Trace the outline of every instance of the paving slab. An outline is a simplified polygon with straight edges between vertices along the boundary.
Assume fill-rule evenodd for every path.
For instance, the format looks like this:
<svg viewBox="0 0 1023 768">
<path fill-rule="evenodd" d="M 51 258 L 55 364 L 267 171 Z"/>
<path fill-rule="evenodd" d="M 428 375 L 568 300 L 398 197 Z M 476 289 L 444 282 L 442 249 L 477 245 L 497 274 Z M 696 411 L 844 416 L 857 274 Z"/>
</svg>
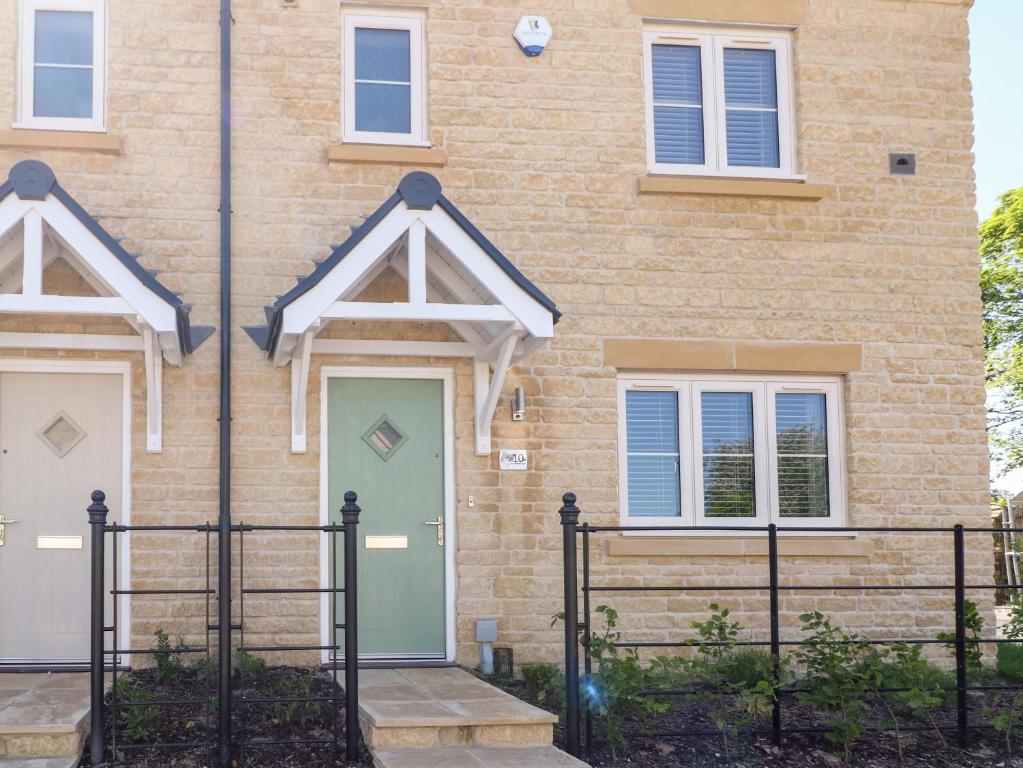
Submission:
<svg viewBox="0 0 1023 768">
<path fill-rule="evenodd" d="M 0 758 L 0 768 L 77 768 L 81 758 L 77 757 L 55 757 L 33 758 Z"/>
<path fill-rule="evenodd" d="M 374 755 L 374 768 L 588 768 L 587 764 L 551 746 L 550 747 L 492 748 L 475 747 L 429 748 L 377 751 Z"/>
</svg>

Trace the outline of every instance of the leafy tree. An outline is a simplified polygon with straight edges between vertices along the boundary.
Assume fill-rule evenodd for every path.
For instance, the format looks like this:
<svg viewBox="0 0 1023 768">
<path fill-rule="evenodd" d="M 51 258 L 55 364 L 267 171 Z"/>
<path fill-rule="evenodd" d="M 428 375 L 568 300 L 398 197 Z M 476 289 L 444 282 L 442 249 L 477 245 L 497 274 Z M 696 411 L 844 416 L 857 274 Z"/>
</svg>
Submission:
<svg viewBox="0 0 1023 768">
<path fill-rule="evenodd" d="M 981 288 L 984 312 L 984 331 L 987 383 L 995 395 L 989 411 L 989 428 L 993 452 L 1004 464 L 1006 471 L 1023 466 L 1023 187 L 1006 192 L 1001 198 L 998 208 L 980 227 Z"/>
</svg>

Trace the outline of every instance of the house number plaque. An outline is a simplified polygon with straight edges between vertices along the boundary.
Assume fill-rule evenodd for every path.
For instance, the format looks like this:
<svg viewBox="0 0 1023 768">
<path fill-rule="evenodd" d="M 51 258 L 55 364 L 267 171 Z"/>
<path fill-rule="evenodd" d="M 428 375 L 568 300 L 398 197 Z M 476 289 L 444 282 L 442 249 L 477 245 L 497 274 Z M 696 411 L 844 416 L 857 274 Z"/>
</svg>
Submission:
<svg viewBox="0 0 1023 768">
<path fill-rule="evenodd" d="M 528 467 L 528 452 L 524 450 L 501 450 L 499 456 L 499 466 L 501 470 L 520 471 L 525 471 Z"/>
</svg>

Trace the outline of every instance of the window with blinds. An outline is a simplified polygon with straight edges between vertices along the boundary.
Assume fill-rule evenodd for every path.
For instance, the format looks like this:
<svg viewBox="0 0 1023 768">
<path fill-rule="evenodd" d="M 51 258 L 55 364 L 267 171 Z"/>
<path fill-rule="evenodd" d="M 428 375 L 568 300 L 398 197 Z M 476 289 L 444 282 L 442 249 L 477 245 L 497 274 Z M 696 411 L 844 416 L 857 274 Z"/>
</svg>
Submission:
<svg viewBox="0 0 1023 768">
<path fill-rule="evenodd" d="M 681 516 L 680 499 L 680 462 L 678 408 L 678 394 L 673 391 L 629 391 L 626 396 L 626 406 L 628 482 L 628 504 L 632 515 L 636 517 L 677 517 Z"/>
<path fill-rule="evenodd" d="M 795 176 L 792 118 L 792 90 L 788 35 L 755 31 L 737 37 L 734 30 L 651 28 L 645 34 L 647 93 L 648 155 L 653 173 L 687 173 L 782 178 Z"/>
<path fill-rule="evenodd" d="M 839 379 L 739 376 L 717 379 L 707 375 L 667 379 L 637 377 L 619 380 L 621 445 L 620 477 L 624 523 L 634 518 L 640 525 L 745 525 L 761 527 L 770 522 L 792 525 L 838 526 L 844 524 L 844 482 L 841 423 L 841 385 Z"/>
</svg>

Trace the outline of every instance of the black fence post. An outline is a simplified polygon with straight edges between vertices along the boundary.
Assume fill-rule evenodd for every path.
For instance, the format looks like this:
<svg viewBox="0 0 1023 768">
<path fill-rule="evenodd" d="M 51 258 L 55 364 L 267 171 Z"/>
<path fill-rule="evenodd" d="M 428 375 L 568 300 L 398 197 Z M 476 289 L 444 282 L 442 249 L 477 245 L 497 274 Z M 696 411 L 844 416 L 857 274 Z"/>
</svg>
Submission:
<svg viewBox="0 0 1023 768">
<path fill-rule="evenodd" d="M 104 549 L 105 528 L 109 511 L 105 503 L 105 492 L 96 489 L 91 496 L 92 503 L 88 508 L 91 537 L 91 610 L 90 697 L 90 757 L 93 765 L 100 765 L 104 760 L 105 743 L 104 738 L 105 725 L 103 709 L 105 660 L 104 655 L 105 554 Z"/>
<path fill-rule="evenodd" d="M 569 754 L 577 758 L 580 754 L 579 714 L 578 611 L 577 556 L 577 527 L 580 511 L 576 504 L 576 495 L 570 492 L 564 494 L 560 513 L 563 533 L 565 654 L 566 716 L 566 747 Z"/>
<path fill-rule="evenodd" d="M 358 668 L 357 619 L 358 614 L 357 599 L 357 535 L 356 530 L 361 510 L 357 503 L 357 493 L 348 490 L 344 495 L 345 503 L 341 510 L 344 532 L 345 656 L 346 739 L 346 761 L 354 764 L 359 758 Z"/>
<path fill-rule="evenodd" d="M 772 660 L 772 683 L 773 691 L 772 714 L 772 737 L 775 745 L 780 745 L 782 733 L 780 688 L 781 684 L 780 632 L 779 625 L 778 550 L 777 527 L 773 522 L 768 528 L 768 553 L 770 598 L 770 649 Z"/>
<path fill-rule="evenodd" d="M 964 530 L 962 524 L 955 524 L 953 533 L 954 537 L 955 631 L 956 698 L 957 704 L 957 734 L 959 746 L 965 747 L 968 740 L 967 667 L 966 636 L 965 565 Z"/>
</svg>

